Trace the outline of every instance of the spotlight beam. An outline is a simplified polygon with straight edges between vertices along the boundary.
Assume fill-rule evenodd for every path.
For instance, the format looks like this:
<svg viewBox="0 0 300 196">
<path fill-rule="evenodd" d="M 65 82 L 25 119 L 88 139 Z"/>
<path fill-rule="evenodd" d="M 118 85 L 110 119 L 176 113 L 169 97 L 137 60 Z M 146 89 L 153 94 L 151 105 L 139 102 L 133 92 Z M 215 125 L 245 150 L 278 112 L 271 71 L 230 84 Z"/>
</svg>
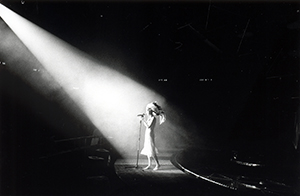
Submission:
<svg viewBox="0 0 300 196">
<path fill-rule="evenodd" d="M 79 107 L 115 148 L 122 154 L 130 152 L 135 152 L 135 141 L 137 137 L 139 123 L 135 115 L 144 111 L 145 104 L 156 99 L 162 105 L 165 103 L 164 98 L 153 91 L 143 86 L 102 64 L 70 45 L 54 36 L 0 4 L 0 16 L 41 64 L 44 68 L 59 84 L 68 95 Z"/>
</svg>

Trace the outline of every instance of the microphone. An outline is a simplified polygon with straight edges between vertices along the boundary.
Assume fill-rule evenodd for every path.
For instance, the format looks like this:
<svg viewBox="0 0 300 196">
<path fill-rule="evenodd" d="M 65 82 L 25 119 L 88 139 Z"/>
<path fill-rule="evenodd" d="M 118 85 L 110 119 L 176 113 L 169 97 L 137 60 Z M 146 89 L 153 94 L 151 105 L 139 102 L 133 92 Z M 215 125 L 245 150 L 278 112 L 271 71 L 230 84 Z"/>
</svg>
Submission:
<svg viewBox="0 0 300 196">
<path fill-rule="evenodd" d="M 145 114 L 143 113 L 141 113 L 136 116 L 144 117 Z"/>
</svg>

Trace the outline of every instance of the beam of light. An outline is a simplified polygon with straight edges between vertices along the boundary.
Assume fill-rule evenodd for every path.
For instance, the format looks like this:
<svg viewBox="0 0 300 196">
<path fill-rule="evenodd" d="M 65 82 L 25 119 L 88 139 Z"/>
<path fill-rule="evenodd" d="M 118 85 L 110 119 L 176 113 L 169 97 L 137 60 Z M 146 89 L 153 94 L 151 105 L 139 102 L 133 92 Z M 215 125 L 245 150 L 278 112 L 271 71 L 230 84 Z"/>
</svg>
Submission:
<svg viewBox="0 0 300 196">
<path fill-rule="evenodd" d="M 53 90 L 62 88 L 66 93 L 78 106 L 98 129 L 121 154 L 128 154 L 134 152 L 138 135 L 139 125 L 137 114 L 143 112 L 146 104 L 154 100 L 163 106 L 167 106 L 165 99 L 160 95 L 153 91 L 139 84 L 131 79 L 104 65 L 63 41 L 54 36 L 0 4 L 0 16 L 34 56 L 37 60 L 41 67 L 36 67 L 30 72 L 36 72 L 39 70 L 44 70 L 42 80 L 37 81 L 32 77 L 28 79 L 25 77 L 27 72 L 23 70 L 24 79 L 26 79 L 34 86 L 40 86 L 40 90 L 44 88 Z M 176 140 L 177 146 L 181 146 L 178 138 L 175 133 L 183 130 L 179 120 L 177 125 L 167 121 L 163 126 L 171 132 L 174 140 Z M 178 115 L 174 114 L 170 108 L 169 119 L 178 120 Z M 169 144 L 171 142 L 164 141 L 159 142 Z M 18 72 L 17 67 L 13 71 Z M 166 135 L 161 140 L 166 139 Z M 185 136 L 181 132 L 181 136 Z"/>
</svg>

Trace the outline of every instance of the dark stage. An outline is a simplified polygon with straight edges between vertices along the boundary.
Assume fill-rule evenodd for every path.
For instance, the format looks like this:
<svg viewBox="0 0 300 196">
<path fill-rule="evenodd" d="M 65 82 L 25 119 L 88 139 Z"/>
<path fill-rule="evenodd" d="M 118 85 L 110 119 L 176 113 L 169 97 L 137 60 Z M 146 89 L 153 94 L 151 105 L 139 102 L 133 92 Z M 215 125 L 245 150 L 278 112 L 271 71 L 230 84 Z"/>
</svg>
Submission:
<svg viewBox="0 0 300 196">
<path fill-rule="evenodd" d="M 282 196 L 300 196 L 299 108 L 299 56 L 300 4 L 296 1 L 137 1 L 104 1 L 6 0 L 0 0 L 0 195 L 144 195 L 255 196 L 259 195 Z M 157 171 L 141 169 L 147 165 L 146 157 L 139 154 L 145 139 L 145 130 L 137 116 L 145 112 L 145 105 L 156 100 L 164 110 L 167 121 L 155 127 L 155 141 L 159 152 L 158 156 L 161 166 Z"/>
</svg>

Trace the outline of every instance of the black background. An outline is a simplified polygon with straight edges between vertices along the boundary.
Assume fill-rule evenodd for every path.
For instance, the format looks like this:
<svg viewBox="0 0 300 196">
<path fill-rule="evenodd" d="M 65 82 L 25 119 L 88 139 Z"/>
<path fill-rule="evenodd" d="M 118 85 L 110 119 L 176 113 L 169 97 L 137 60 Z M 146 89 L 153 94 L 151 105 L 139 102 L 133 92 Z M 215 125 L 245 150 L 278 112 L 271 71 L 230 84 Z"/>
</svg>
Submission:
<svg viewBox="0 0 300 196">
<path fill-rule="evenodd" d="M 215 143 L 220 142 L 236 148 L 245 148 L 262 141 L 277 150 L 294 151 L 293 144 L 298 117 L 299 85 L 299 4 L 295 2 L 217 2 L 213 1 L 199 2 L 127 2 L 65 1 L 61 2 L 47 1 L 3 1 L 4 5 L 42 28 L 97 59 L 105 62 L 114 59 L 122 61 L 122 66 L 110 64 L 112 68 L 155 90 L 162 95 L 171 103 L 181 108 L 189 118 L 207 128 L 207 133 L 201 133 L 209 136 Z M 43 145 L 44 149 L 35 149 L 41 144 L 48 144 L 53 136 L 61 132 L 45 119 L 54 118 L 51 123 L 63 124 L 78 131 L 72 137 L 85 135 L 73 116 L 64 111 L 59 105 L 59 100 L 54 99 L 50 102 L 36 93 L 20 79 L 7 71 L 5 66 L 0 67 L 1 107 L 1 168 L 9 168 L 2 176 L 2 183 L 6 181 L 5 186 L 14 186 L 14 179 L 7 183 L 6 177 L 12 175 L 8 171 L 22 171 L 31 167 L 21 161 L 37 158 L 48 150 L 49 146 Z M 36 108 L 41 107 L 49 113 L 42 115 L 36 113 Z M 5 62 L 5 56 L 1 55 L 0 62 Z M 37 137 L 30 137 L 33 133 Z"/>
</svg>

